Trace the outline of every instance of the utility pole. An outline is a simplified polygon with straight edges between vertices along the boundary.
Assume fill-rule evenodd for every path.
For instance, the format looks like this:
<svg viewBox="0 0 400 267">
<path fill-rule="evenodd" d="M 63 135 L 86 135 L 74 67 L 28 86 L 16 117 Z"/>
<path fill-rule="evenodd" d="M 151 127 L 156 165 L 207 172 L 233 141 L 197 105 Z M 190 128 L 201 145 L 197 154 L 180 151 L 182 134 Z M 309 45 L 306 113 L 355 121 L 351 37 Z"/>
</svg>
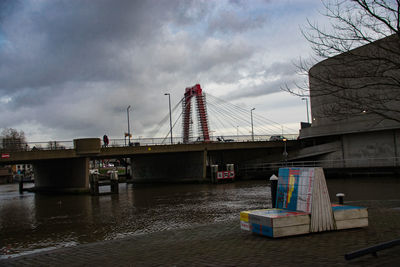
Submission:
<svg viewBox="0 0 400 267">
<path fill-rule="evenodd" d="M 129 113 L 129 109 L 131 108 L 130 104 L 127 108 L 127 115 L 128 131 L 128 145 L 129 147 L 131 143 L 130 142 L 130 135 L 131 137 L 130 132 L 130 126 Z"/>
<path fill-rule="evenodd" d="M 163 95 L 168 95 L 169 103 L 169 108 L 170 124 L 170 133 L 171 145 L 173 144 L 173 140 L 172 127 L 172 121 L 171 106 L 170 93 L 166 93 Z"/>
<path fill-rule="evenodd" d="M 304 97 L 300 99 L 307 101 L 306 102 L 306 106 L 307 114 L 307 123 L 310 123 L 309 116 L 309 109 L 308 98 Z"/>
<path fill-rule="evenodd" d="M 251 122 L 252 136 L 252 141 L 254 141 L 254 137 L 253 122 L 253 110 L 255 110 L 255 108 L 252 108 L 251 111 Z"/>
<path fill-rule="evenodd" d="M 284 162 L 285 166 L 287 166 L 287 160 L 288 156 L 286 144 L 287 140 L 285 137 L 282 141 L 284 142 L 284 150 L 283 154 Z"/>
</svg>

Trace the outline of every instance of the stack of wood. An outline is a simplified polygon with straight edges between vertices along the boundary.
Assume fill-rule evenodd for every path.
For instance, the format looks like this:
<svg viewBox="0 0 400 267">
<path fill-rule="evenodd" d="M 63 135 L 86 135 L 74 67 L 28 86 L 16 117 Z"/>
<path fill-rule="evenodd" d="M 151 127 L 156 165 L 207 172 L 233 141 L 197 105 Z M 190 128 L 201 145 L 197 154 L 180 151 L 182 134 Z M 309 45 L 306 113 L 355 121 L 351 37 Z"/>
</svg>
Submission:
<svg viewBox="0 0 400 267">
<path fill-rule="evenodd" d="M 303 234 L 309 233 L 310 217 L 308 213 L 284 210 L 282 209 L 263 209 L 265 210 L 246 211 L 240 213 L 241 221 L 241 229 L 252 231 L 254 233 L 271 237 L 279 237 Z"/>
<path fill-rule="evenodd" d="M 333 212 L 337 230 L 353 228 L 362 227 L 368 227 L 368 212 L 367 208 L 363 207 L 352 206 L 348 206 L 333 204 L 332 207 Z"/>
</svg>

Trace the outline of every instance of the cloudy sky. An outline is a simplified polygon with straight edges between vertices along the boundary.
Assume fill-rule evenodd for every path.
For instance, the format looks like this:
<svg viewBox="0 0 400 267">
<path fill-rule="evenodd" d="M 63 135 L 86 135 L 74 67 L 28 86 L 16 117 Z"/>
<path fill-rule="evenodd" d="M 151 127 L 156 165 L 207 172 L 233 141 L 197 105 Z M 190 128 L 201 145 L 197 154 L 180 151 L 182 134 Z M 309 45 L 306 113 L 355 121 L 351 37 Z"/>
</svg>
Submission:
<svg viewBox="0 0 400 267">
<path fill-rule="evenodd" d="M 80 137 L 101 137 L 105 132 L 112 138 L 122 138 L 127 129 L 126 108 L 131 105 L 130 115 L 131 129 L 135 137 L 154 135 L 154 128 L 168 113 L 168 97 L 163 94 L 169 91 L 173 107 L 183 98 L 184 88 L 200 83 L 206 93 L 247 110 L 255 108 L 254 115 L 263 117 L 285 126 L 285 132 L 297 132 L 300 121 L 306 121 L 306 109 L 304 101 L 281 90 L 282 85 L 303 78 L 297 74 L 293 63 L 301 57 L 309 57 L 311 50 L 298 29 L 306 23 L 306 19 L 321 20 L 321 4 L 319 0 L 255 0 L 251 1 L 229 0 L 208 1 L 172 0 L 143 1 L 123 0 L 84 0 L 80 1 L 60 0 L 1 0 L 0 5 L 0 129 L 11 127 L 25 132 L 28 141 L 69 140 Z M 249 134 L 248 130 L 241 126 L 240 134 Z M 174 135 L 181 135 L 181 129 L 174 129 Z M 163 136 L 168 133 L 164 131 L 156 134 Z M 216 136 L 220 129 L 215 125 Z M 209 109 L 209 117 L 214 116 Z"/>
</svg>

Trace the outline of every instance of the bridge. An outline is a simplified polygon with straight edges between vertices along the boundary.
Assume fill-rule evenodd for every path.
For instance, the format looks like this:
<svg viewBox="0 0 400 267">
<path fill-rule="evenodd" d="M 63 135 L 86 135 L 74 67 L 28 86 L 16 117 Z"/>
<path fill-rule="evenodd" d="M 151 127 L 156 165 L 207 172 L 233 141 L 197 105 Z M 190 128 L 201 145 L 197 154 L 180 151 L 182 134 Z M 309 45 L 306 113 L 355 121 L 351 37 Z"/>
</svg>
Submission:
<svg viewBox="0 0 400 267">
<path fill-rule="evenodd" d="M 43 149 L 41 144 L 37 143 L 10 145 L 8 141 L 4 143 L 1 152 L 0 165 L 6 165 L 24 163 L 29 163 L 33 165 L 36 189 L 50 191 L 87 191 L 89 187 L 89 171 L 90 161 L 101 159 L 121 159 L 125 164 L 130 166 L 128 175 L 136 182 L 162 182 L 203 181 L 207 180 L 207 167 L 216 164 L 222 166 L 229 164 L 257 163 L 282 161 L 284 152 L 291 149 L 298 142 L 288 140 L 282 141 L 281 135 L 273 142 L 270 135 L 254 135 L 253 126 L 253 113 L 248 111 L 238 111 L 250 114 L 232 116 L 248 123 L 250 119 L 243 116 L 251 115 L 251 132 L 251 136 L 239 135 L 238 126 L 234 126 L 238 134 L 232 138 L 220 136 L 214 138 L 210 129 L 206 97 L 198 83 L 194 86 L 186 88 L 184 96 L 177 106 L 182 105 L 182 110 L 178 118 L 182 118 L 182 136 L 179 141 L 172 139 L 172 121 L 170 116 L 170 129 L 167 137 L 157 144 L 154 139 L 130 140 L 127 145 L 120 146 L 121 142 L 111 140 L 110 147 L 102 147 L 100 138 L 87 138 L 64 142 L 51 141 L 47 143 L 47 149 Z M 235 107 L 230 106 L 227 112 L 217 108 L 217 113 L 226 115 L 232 112 Z M 171 142 L 168 146 L 164 143 L 169 134 Z M 7 150 L 7 144 L 11 148 L 19 148 Z M 281 132 L 281 127 L 274 127 Z M 195 122 L 197 117 L 197 130 Z M 195 99 L 195 105 L 191 104 Z M 233 124 L 238 125 L 239 121 Z M 198 135 L 193 134 L 197 131 Z"/>
<path fill-rule="evenodd" d="M 133 182 L 158 182 L 207 181 L 207 166 L 215 164 L 223 165 L 229 163 L 237 164 L 244 163 L 257 163 L 275 161 L 281 161 L 284 149 L 290 149 L 296 146 L 296 141 L 289 141 L 225 142 L 203 142 L 187 144 L 110 147 L 102 147 L 100 138 L 86 138 L 84 139 L 75 139 L 73 148 L 65 149 L 18 151 L 3 152 L 0 161 L 0 165 L 28 163 L 33 164 L 35 179 L 35 189 L 45 191 L 60 191 L 67 192 L 72 191 L 77 192 L 89 190 L 89 164 L 91 160 L 103 159 L 128 158 L 131 165 L 131 173 Z"/>
</svg>

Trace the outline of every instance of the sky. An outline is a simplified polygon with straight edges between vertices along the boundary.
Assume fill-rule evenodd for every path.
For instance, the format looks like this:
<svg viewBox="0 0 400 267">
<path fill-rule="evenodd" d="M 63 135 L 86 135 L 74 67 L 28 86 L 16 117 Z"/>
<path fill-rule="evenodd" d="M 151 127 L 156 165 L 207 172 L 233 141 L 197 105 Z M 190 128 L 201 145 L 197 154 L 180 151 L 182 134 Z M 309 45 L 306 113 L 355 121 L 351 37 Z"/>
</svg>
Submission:
<svg viewBox="0 0 400 267">
<path fill-rule="evenodd" d="M 306 102 L 281 90 L 286 85 L 305 78 L 296 71 L 295 62 L 311 55 L 310 46 L 301 34 L 300 29 L 308 20 L 317 21 L 324 19 L 319 15 L 323 4 L 318 0 L 227 0 L 209 1 L 171 0 L 143 1 L 121 0 L 72 1 L 68 0 L 1 0 L 0 8 L 0 129 L 11 128 L 24 131 L 27 141 L 69 140 L 88 137 L 102 137 L 105 133 L 111 138 L 122 138 L 127 129 L 127 108 L 130 104 L 130 129 L 134 137 L 162 137 L 168 134 L 169 120 L 165 129 L 158 132 L 154 130 L 168 113 L 168 98 L 165 93 L 170 93 L 172 106 L 177 105 L 183 96 L 185 88 L 200 84 L 205 93 L 248 111 L 248 124 L 250 123 L 250 109 L 255 108 L 253 115 L 275 122 L 279 126 L 270 128 L 270 135 L 279 132 L 278 128 L 283 127 L 285 133 L 297 133 L 301 121 L 307 121 Z M 216 135 L 232 133 L 249 134 L 248 126 L 235 121 L 227 125 L 238 125 L 222 132 L 224 126 L 212 121 L 215 116 L 209 108 L 210 125 Z M 181 129 L 177 126 L 173 131 L 175 136 L 181 135 Z M 178 120 L 178 115 L 174 114 L 173 121 Z"/>
</svg>

